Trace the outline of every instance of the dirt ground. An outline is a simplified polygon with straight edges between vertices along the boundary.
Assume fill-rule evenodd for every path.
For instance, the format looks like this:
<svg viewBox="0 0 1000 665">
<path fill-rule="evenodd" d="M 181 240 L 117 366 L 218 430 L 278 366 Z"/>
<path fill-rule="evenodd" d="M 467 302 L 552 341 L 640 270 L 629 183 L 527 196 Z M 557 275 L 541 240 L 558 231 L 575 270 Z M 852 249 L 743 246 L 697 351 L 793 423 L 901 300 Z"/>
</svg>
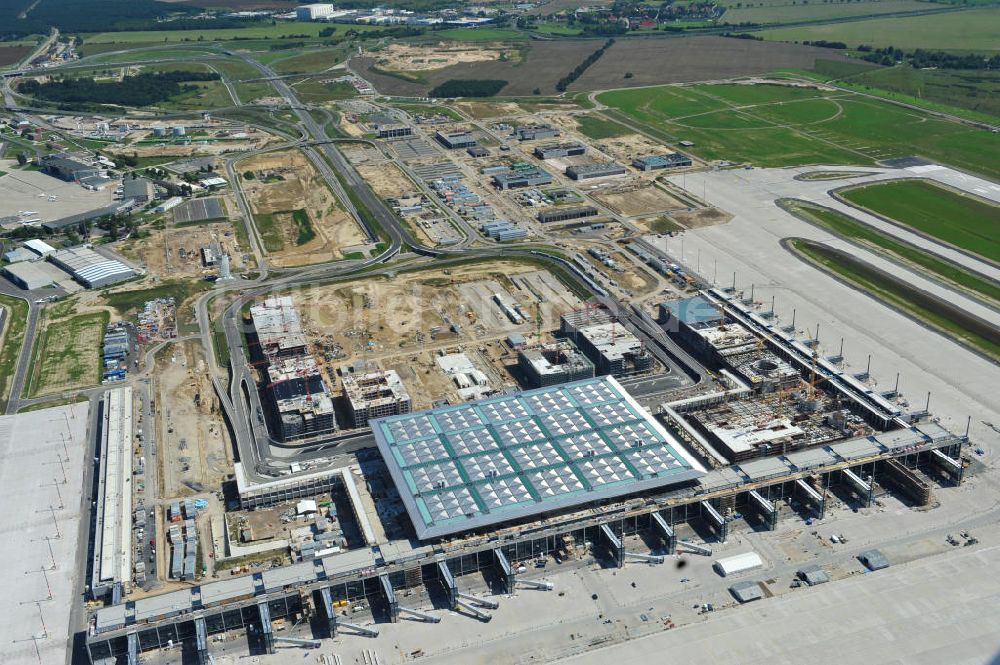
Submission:
<svg viewBox="0 0 1000 665">
<path fill-rule="evenodd" d="M 678 211 L 671 214 L 673 219 L 688 228 L 697 228 L 726 223 L 732 219 L 733 215 L 725 211 L 710 207 L 688 211 Z"/>
<path fill-rule="evenodd" d="M 406 72 L 434 70 L 465 63 L 487 62 L 496 61 L 505 58 L 512 62 L 517 62 L 520 56 L 518 50 L 502 44 L 482 44 L 472 43 L 441 42 L 434 44 L 392 43 L 374 54 L 376 66 L 383 69 Z"/>
<path fill-rule="evenodd" d="M 125 256 L 142 264 L 150 275 L 164 279 L 183 277 L 201 277 L 218 273 L 217 266 L 204 266 L 200 249 L 217 242 L 230 257 L 230 268 L 233 273 L 238 273 L 247 269 L 246 256 L 247 249 L 241 246 L 231 224 L 225 222 L 176 228 L 171 222 L 164 230 L 152 230 L 149 237 L 138 240 L 128 240 L 115 247 Z"/>
<path fill-rule="evenodd" d="M 110 149 L 109 154 L 113 160 L 115 155 L 135 155 L 139 157 L 185 157 L 201 155 L 221 155 L 225 153 L 250 151 L 264 147 L 273 140 L 272 136 L 264 132 L 252 129 L 245 134 L 247 138 L 203 143 L 198 142 L 198 137 L 193 138 L 191 144 L 170 144 L 166 143 L 151 145 L 139 145 L 134 143 L 120 149 Z"/>
<path fill-rule="evenodd" d="M 160 493 L 162 498 L 177 498 L 217 489 L 222 481 L 232 470 L 231 447 L 217 400 L 209 379 L 202 349 L 197 342 L 188 342 L 169 347 L 158 355 L 156 366 L 155 383 L 159 431 Z"/>
<path fill-rule="evenodd" d="M 377 194 L 383 198 L 398 197 L 405 193 L 416 190 L 413 184 L 399 169 L 396 165 L 389 162 L 384 162 L 380 164 L 364 164 L 356 167 L 359 173 Z"/>
<path fill-rule="evenodd" d="M 541 311 L 543 333 L 558 328 L 560 316 L 582 305 L 553 275 L 532 266 L 513 262 L 498 262 L 489 266 L 473 265 L 446 270 L 399 275 L 392 280 L 376 279 L 311 288 L 293 294 L 318 361 L 327 368 L 331 386 L 339 384 L 334 373 L 339 366 L 359 359 L 374 362 L 384 368 L 396 368 L 417 403 L 436 399 L 455 387 L 433 364 L 433 354 L 456 349 L 502 357 L 505 337 L 515 331 L 529 337 L 537 330 L 536 311 Z M 517 325 L 509 320 L 492 299 L 499 292 L 508 305 L 521 304 L 527 319 Z M 485 362 L 481 368 L 502 384 L 506 372 Z M 457 324 L 459 332 L 450 331 L 451 324 Z M 516 362 L 512 355 L 505 362 Z"/>
<path fill-rule="evenodd" d="M 594 198 L 620 214 L 628 217 L 687 208 L 683 203 L 658 187 L 652 184 L 632 183 L 631 185 L 619 187 L 614 190 L 591 194 Z"/>
<path fill-rule="evenodd" d="M 254 180 L 240 180 L 254 213 L 280 213 L 305 208 L 316 236 L 302 245 L 296 245 L 298 232 L 290 214 L 274 215 L 274 221 L 281 236 L 281 249 L 270 252 L 270 259 L 276 266 L 296 266 L 342 258 L 344 248 L 356 246 L 366 241 L 365 235 L 349 213 L 344 209 L 302 152 L 296 150 L 277 152 L 254 156 L 239 163 L 240 172 L 252 171 L 256 174 Z"/>
</svg>

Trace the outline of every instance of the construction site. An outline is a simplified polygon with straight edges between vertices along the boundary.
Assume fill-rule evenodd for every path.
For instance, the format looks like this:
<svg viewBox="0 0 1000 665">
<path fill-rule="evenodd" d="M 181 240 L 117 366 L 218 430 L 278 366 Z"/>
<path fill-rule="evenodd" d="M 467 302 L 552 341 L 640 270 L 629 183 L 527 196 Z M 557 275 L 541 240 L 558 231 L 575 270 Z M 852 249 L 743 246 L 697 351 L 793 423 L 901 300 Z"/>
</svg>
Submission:
<svg viewBox="0 0 1000 665">
<path fill-rule="evenodd" d="M 271 260 L 278 266 L 296 266 L 342 258 L 344 254 L 366 247 L 368 240 L 366 234 L 327 186 L 305 154 L 296 149 L 255 155 L 240 162 L 241 187 L 253 213 L 256 229 Z"/>
</svg>

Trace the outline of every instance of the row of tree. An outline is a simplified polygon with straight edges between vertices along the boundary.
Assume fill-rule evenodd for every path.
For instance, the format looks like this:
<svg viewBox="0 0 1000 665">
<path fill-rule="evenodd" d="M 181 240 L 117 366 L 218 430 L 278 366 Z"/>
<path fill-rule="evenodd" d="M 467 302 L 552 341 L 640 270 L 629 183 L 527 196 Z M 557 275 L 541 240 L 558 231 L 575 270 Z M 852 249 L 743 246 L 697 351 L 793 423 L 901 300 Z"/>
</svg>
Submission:
<svg viewBox="0 0 1000 665">
<path fill-rule="evenodd" d="M 993 70 L 1000 69 L 1000 54 L 989 57 L 979 54 L 958 54 L 920 49 L 910 52 L 891 46 L 884 48 L 876 48 L 866 45 L 862 45 L 857 49 L 865 54 L 860 57 L 867 61 L 883 65 L 890 66 L 898 62 L 906 62 L 916 68 L 962 69 L 971 70 Z"/>
<path fill-rule="evenodd" d="M 558 81 L 556 87 L 558 91 L 563 92 L 576 80 L 592 65 L 603 56 L 607 49 L 615 43 L 615 39 L 609 39 L 602 47 L 594 52 L 582 62 L 571 72 Z"/>
</svg>

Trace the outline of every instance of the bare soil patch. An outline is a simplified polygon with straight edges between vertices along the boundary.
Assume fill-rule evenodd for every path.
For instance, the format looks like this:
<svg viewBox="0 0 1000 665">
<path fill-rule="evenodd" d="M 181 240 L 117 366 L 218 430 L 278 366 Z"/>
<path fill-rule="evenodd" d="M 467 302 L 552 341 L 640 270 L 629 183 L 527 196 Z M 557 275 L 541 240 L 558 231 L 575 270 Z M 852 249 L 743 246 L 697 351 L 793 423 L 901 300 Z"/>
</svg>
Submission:
<svg viewBox="0 0 1000 665">
<path fill-rule="evenodd" d="M 392 43 L 373 54 L 377 66 L 382 69 L 404 72 L 421 72 L 440 69 L 458 64 L 499 61 L 506 59 L 516 63 L 520 58 L 518 48 L 498 44 L 489 44 L 446 42 L 436 43 Z"/>
<path fill-rule="evenodd" d="M 678 199 L 653 184 L 636 183 L 631 185 L 620 187 L 614 190 L 591 194 L 593 198 L 624 216 L 648 215 L 652 213 L 679 210 L 687 207 Z"/>
<path fill-rule="evenodd" d="M 258 155 L 240 162 L 239 172 L 253 171 L 255 175 L 253 180 L 241 179 L 242 187 L 248 198 L 273 264 L 281 266 L 295 266 L 338 259 L 342 257 L 344 248 L 365 243 L 365 236 L 351 215 L 343 208 L 311 163 L 301 151 L 291 150 Z M 291 212 L 299 209 L 306 210 L 314 237 L 300 243 L 302 236 Z"/>
</svg>

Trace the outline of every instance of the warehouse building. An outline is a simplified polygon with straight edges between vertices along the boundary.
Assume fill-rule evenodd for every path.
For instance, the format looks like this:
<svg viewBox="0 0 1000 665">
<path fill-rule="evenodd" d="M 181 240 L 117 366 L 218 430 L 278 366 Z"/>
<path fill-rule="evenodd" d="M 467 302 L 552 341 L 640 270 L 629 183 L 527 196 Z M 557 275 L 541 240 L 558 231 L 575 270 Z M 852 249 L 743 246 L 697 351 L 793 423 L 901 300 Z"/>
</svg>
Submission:
<svg viewBox="0 0 1000 665">
<path fill-rule="evenodd" d="M 267 391 L 278 427 L 279 436 L 286 441 L 319 433 L 336 431 L 337 426 L 332 398 L 313 356 L 295 356 L 282 358 L 271 363 L 267 369 Z"/>
<path fill-rule="evenodd" d="M 450 149 L 468 148 L 476 145 L 477 143 L 475 139 L 471 133 L 467 131 L 445 133 L 440 131 L 436 133 L 435 137 L 441 144 Z"/>
<path fill-rule="evenodd" d="M 514 133 L 517 139 L 521 141 L 544 139 L 545 138 L 552 138 L 560 136 L 560 131 L 556 128 L 549 124 L 534 124 L 516 128 Z"/>
<path fill-rule="evenodd" d="M 549 144 L 535 147 L 534 152 L 535 156 L 543 160 L 572 156 L 584 155 L 587 149 L 586 146 L 578 142 L 561 143 Z"/>
<path fill-rule="evenodd" d="M 288 356 L 301 355 L 306 352 L 307 340 L 303 331 L 299 315 L 290 296 L 270 297 L 250 308 L 250 316 L 256 340 L 251 340 L 251 348 L 257 349 L 257 353 L 267 356 Z"/>
<path fill-rule="evenodd" d="M 522 350 L 518 354 L 518 364 L 528 388 L 539 388 L 591 378 L 595 376 L 595 365 L 569 340 L 562 341 L 534 348 Z"/>
<path fill-rule="evenodd" d="M 518 227 L 506 220 L 499 220 L 497 221 L 485 223 L 480 226 L 480 231 L 485 235 L 498 241 L 505 241 L 523 238 L 528 235 L 526 230 Z"/>
<path fill-rule="evenodd" d="M 94 210 L 72 215 L 55 220 L 47 221 L 42 223 L 41 227 L 47 231 L 54 233 L 60 232 L 66 228 L 72 226 L 77 226 L 87 221 L 94 220 L 107 215 L 126 213 L 132 209 L 132 203 L 129 201 L 120 201 Z"/>
<path fill-rule="evenodd" d="M 370 419 L 394 415 L 410 413 L 411 407 L 411 399 L 397 372 L 393 370 L 387 370 L 358 375 L 350 374 L 343 376 L 344 394 L 352 421 L 353 426 L 357 428 L 367 426 Z"/>
<path fill-rule="evenodd" d="M 639 157 L 632 161 L 633 167 L 642 171 L 649 171 L 674 167 L 683 167 L 692 166 L 692 159 L 680 153 L 666 153 L 668 154 Z"/>
<path fill-rule="evenodd" d="M 150 180 L 143 178 L 126 178 L 122 183 L 122 199 L 129 199 L 133 200 L 138 204 L 145 204 L 155 199 L 155 189 L 153 184 Z"/>
<path fill-rule="evenodd" d="M 88 247 L 82 246 L 55 251 L 48 255 L 48 259 L 57 266 L 70 274 L 74 279 L 87 288 L 99 288 L 131 279 L 138 276 L 138 272 L 116 259 L 109 258 Z"/>
<path fill-rule="evenodd" d="M 580 207 L 558 208 L 541 212 L 537 216 L 538 221 L 542 223 L 547 223 L 564 221 L 595 216 L 598 215 L 598 208 L 591 206 L 582 206 Z"/>
<path fill-rule="evenodd" d="M 127 386 L 104 392 L 100 424 L 100 463 L 94 538 L 91 593 L 94 598 L 100 598 L 112 591 L 116 585 L 127 586 L 132 578 L 132 467 L 133 453 L 132 388 Z"/>
<path fill-rule="evenodd" d="M 42 240 L 38 239 L 31 239 L 23 242 L 23 247 L 31 251 L 38 257 L 44 258 L 56 250 L 55 248 Z"/>
<path fill-rule="evenodd" d="M 626 168 L 614 162 L 607 162 L 609 163 L 578 165 L 566 167 L 565 174 L 573 180 L 582 180 L 609 177 L 624 175 L 626 172 Z"/>
<path fill-rule="evenodd" d="M 372 128 L 377 138 L 395 138 L 413 136 L 412 128 L 404 123 L 389 120 L 387 121 L 381 121 L 372 123 Z"/>
<path fill-rule="evenodd" d="M 477 146 L 472 146 L 466 149 L 467 154 L 474 158 L 480 158 L 488 156 L 492 153 L 486 148 L 481 146 L 475 145 Z"/>
<path fill-rule="evenodd" d="M 594 363 L 597 374 L 619 376 L 649 370 L 652 366 L 652 357 L 638 338 L 615 319 L 606 309 L 571 312 L 561 316 L 561 333 L 574 342 L 587 356 Z"/>
<path fill-rule="evenodd" d="M 62 280 L 68 278 L 66 274 L 53 265 L 38 261 L 24 261 L 10 264 L 3 268 L 3 275 L 19 287 L 26 290 L 34 290 L 52 286 Z"/>
<path fill-rule="evenodd" d="M 534 168 L 529 168 L 494 174 L 493 179 L 494 185 L 501 190 L 505 190 L 551 184 L 553 181 L 552 176 L 542 169 Z"/>
<path fill-rule="evenodd" d="M 333 14 L 335 10 L 333 4 L 319 3 L 298 6 L 295 10 L 296 18 L 302 21 L 307 21 L 324 20 L 330 18 Z"/>
<path fill-rule="evenodd" d="M 90 165 L 78 160 L 69 157 L 64 155 L 51 155 L 43 156 L 41 160 L 41 170 L 48 175 L 70 182 L 80 182 L 86 178 L 101 177 L 101 167 Z"/>
</svg>

